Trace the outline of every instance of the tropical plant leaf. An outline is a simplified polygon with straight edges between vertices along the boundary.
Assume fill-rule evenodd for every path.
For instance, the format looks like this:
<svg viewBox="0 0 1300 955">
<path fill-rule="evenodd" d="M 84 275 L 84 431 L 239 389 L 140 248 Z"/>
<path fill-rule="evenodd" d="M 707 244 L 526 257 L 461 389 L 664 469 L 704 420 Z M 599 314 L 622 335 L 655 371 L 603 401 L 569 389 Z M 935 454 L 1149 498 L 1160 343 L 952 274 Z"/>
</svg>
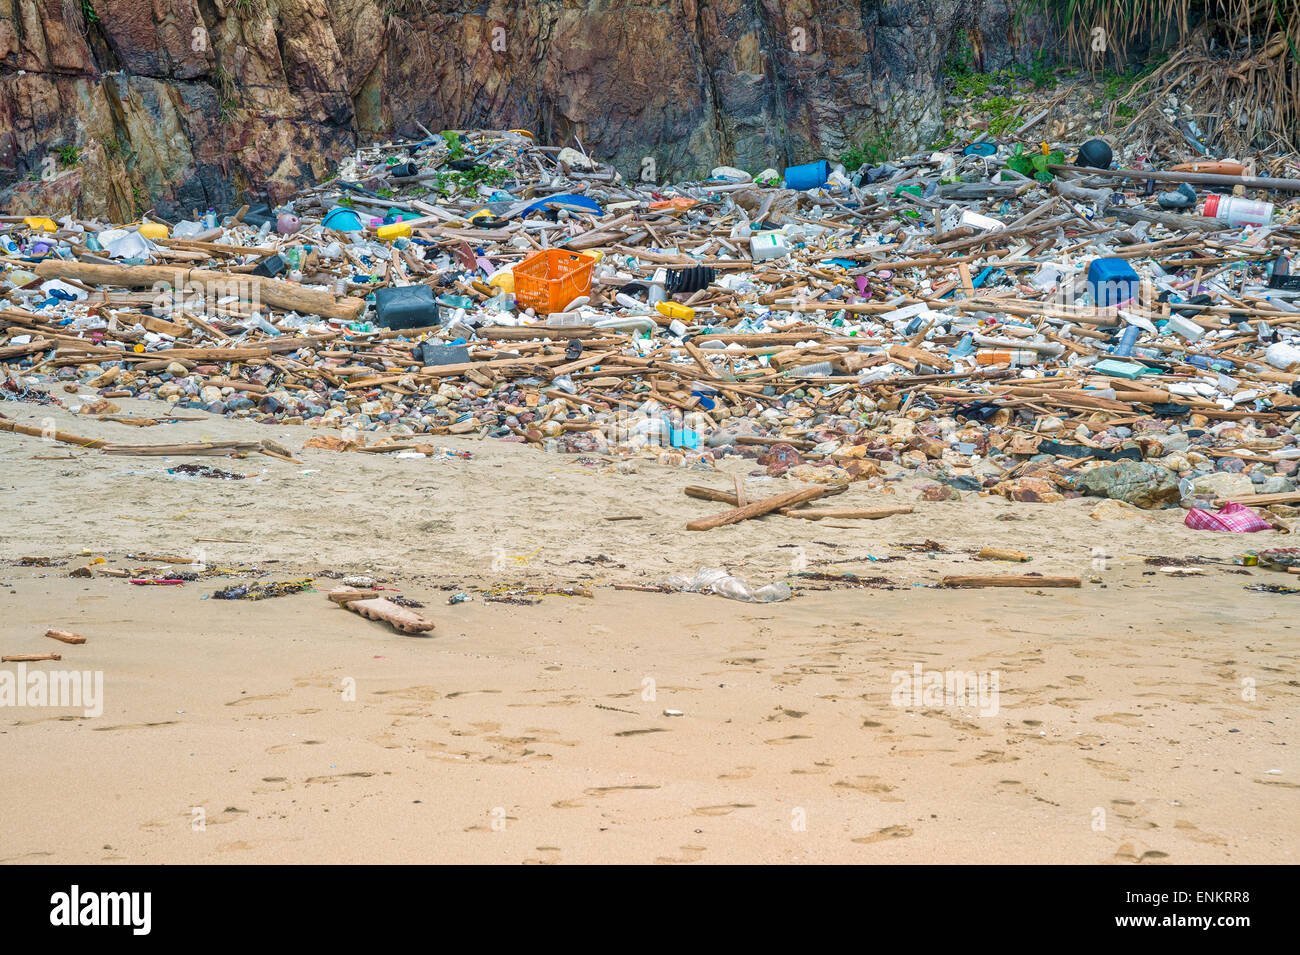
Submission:
<svg viewBox="0 0 1300 955">
<path fill-rule="evenodd" d="M 1007 167 L 1012 170 L 1023 175 L 1028 176 L 1033 174 L 1035 168 L 1031 157 L 1019 154 L 1010 156 L 1007 162 Z"/>
</svg>

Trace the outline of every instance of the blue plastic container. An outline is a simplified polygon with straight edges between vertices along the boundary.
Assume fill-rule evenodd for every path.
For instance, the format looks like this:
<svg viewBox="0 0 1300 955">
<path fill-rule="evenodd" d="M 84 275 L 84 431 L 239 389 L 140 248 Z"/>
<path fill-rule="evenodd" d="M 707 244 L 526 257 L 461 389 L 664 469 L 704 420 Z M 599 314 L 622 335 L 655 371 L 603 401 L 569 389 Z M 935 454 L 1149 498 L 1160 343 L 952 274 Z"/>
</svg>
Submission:
<svg viewBox="0 0 1300 955">
<path fill-rule="evenodd" d="M 818 188 L 826 184 L 832 168 L 827 160 L 820 160 L 815 162 L 787 168 L 784 175 L 784 183 L 786 188 L 796 190 L 808 190 Z"/>
<path fill-rule="evenodd" d="M 1095 307 L 1109 307 L 1137 297 L 1140 283 L 1140 279 L 1126 259 L 1116 257 L 1096 258 L 1089 265 L 1087 277 L 1088 285 Z"/>
<path fill-rule="evenodd" d="M 671 432 L 670 438 L 672 446 L 676 448 L 682 448 L 691 450 L 698 449 L 700 445 L 700 437 L 698 432 L 690 429 L 677 429 L 673 428 Z"/>
<path fill-rule="evenodd" d="M 343 206 L 336 206 L 326 215 L 322 223 L 324 227 L 344 232 L 361 231 L 362 227 L 359 215 L 353 210 Z"/>
<path fill-rule="evenodd" d="M 1111 349 L 1111 353 L 1120 357 L 1131 357 L 1141 330 L 1138 325 L 1128 325 L 1121 333 L 1116 343 Z"/>
</svg>

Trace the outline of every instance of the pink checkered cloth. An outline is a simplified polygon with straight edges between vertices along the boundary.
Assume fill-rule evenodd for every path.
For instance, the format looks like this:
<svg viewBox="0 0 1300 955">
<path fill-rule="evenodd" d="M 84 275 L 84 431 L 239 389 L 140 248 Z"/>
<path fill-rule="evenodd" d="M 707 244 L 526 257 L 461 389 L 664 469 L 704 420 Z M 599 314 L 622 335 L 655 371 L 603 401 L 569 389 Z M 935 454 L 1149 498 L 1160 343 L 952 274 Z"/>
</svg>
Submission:
<svg viewBox="0 0 1300 955">
<path fill-rule="evenodd" d="M 1188 528 L 1234 533 L 1248 533 L 1272 529 L 1271 525 L 1263 520 L 1251 509 L 1239 503 L 1227 503 L 1216 513 L 1194 508 L 1190 509 L 1184 522 Z"/>
</svg>

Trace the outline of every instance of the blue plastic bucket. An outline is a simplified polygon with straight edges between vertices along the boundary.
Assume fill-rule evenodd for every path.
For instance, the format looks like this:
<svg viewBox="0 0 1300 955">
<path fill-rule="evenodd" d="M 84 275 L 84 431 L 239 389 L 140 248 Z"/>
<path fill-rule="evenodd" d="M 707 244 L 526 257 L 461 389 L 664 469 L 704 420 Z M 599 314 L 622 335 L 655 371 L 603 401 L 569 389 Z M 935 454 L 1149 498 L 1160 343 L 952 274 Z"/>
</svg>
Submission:
<svg viewBox="0 0 1300 955">
<path fill-rule="evenodd" d="M 820 187 L 828 181 L 831 169 L 829 162 L 825 160 L 820 160 L 815 162 L 787 168 L 784 177 L 785 188 L 799 190 L 808 190 Z"/>
<path fill-rule="evenodd" d="M 344 232 L 361 231 L 362 225 L 359 216 L 354 210 L 339 206 L 332 209 L 325 217 L 322 223 L 324 227 Z"/>
</svg>

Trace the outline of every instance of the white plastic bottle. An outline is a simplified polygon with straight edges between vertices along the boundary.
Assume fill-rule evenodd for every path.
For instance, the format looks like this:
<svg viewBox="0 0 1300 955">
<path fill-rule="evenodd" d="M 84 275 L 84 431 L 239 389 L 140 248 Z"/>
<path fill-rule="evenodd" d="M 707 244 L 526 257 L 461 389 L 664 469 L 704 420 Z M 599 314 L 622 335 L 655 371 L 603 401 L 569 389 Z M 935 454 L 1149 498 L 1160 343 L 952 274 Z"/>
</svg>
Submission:
<svg viewBox="0 0 1300 955">
<path fill-rule="evenodd" d="M 1234 226 L 1263 226 L 1271 222 L 1275 206 L 1271 203 L 1230 196 L 1212 194 L 1206 197 L 1202 216 L 1214 218 Z"/>
</svg>

